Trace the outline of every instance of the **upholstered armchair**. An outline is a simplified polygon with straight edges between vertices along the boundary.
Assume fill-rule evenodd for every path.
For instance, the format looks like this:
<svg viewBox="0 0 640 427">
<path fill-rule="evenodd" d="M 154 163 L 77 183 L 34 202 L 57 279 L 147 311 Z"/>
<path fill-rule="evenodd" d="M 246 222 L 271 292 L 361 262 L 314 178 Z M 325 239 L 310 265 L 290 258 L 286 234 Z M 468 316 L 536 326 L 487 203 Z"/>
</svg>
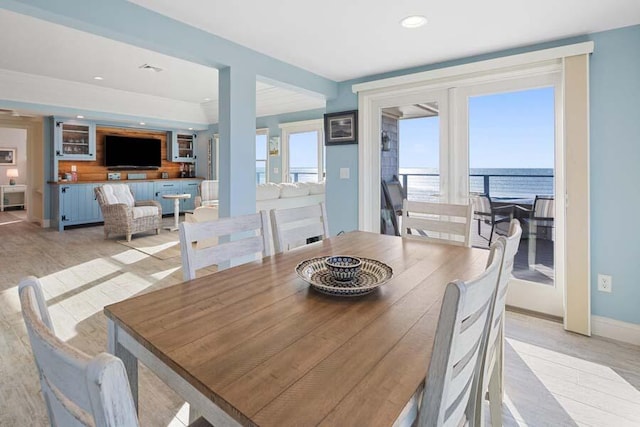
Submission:
<svg viewBox="0 0 640 427">
<path fill-rule="evenodd" d="M 162 209 L 160 203 L 151 200 L 145 201 L 135 201 L 134 197 L 128 185 L 124 184 L 105 184 L 94 189 L 104 220 L 104 229 L 105 239 L 107 239 L 111 233 L 122 234 L 126 236 L 127 241 L 131 241 L 132 234 L 151 230 L 155 230 L 159 235 L 162 219 Z"/>
<path fill-rule="evenodd" d="M 200 185 L 199 191 L 199 195 L 195 197 L 195 207 L 206 206 L 218 206 L 218 186 L 219 182 L 216 180 L 203 180 Z"/>
</svg>

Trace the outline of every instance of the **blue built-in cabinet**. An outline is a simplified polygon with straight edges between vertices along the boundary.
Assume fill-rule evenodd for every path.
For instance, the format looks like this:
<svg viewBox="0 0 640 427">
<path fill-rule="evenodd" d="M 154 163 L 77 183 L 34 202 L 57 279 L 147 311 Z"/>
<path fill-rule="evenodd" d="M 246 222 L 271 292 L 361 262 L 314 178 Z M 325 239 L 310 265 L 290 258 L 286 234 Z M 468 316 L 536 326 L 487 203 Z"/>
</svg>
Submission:
<svg viewBox="0 0 640 427">
<path fill-rule="evenodd" d="M 198 193 L 199 186 L 201 181 L 199 180 L 173 180 L 169 181 L 154 181 L 154 196 L 153 198 L 161 203 L 163 214 L 174 214 L 174 200 L 161 198 L 163 195 L 174 194 L 190 194 L 191 197 L 187 199 L 180 199 L 179 205 L 181 212 L 189 211 L 195 209 L 195 204 L 194 200 Z"/>
<path fill-rule="evenodd" d="M 181 193 L 180 186 L 180 182 L 176 181 L 157 181 L 153 183 L 154 193 L 154 199 L 161 203 L 163 214 L 173 214 L 174 210 L 174 199 L 165 199 L 161 196 L 172 194 L 177 194 Z"/>
<path fill-rule="evenodd" d="M 53 191 L 54 205 L 54 209 L 57 208 L 57 212 L 54 211 L 53 217 L 59 231 L 63 231 L 65 226 L 94 223 L 103 221 L 102 214 L 95 196 L 94 189 L 98 184 L 69 184 L 56 185 L 58 191 Z"/>
<path fill-rule="evenodd" d="M 200 181 L 192 181 L 183 180 L 181 183 L 181 193 L 190 194 L 191 197 L 188 199 L 181 199 L 181 211 L 189 211 L 195 209 L 195 198 L 198 194 L 199 189 Z"/>
<path fill-rule="evenodd" d="M 61 182 L 53 184 L 53 227 L 61 231 L 68 226 L 97 223 L 102 222 L 103 218 L 95 195 L 94 188 L 107 182 L 85 183 L 65 183 Z M 136 200 L 157 200 L 162 206 L 163 215 L 174 215 L 174 203 L 172 199 L 165 199 L 161 197 L 166 194 L 190 194 L 192 198 L 180 200 L 180 212 L 194 210 L 194 202 L 201 180 L 197 179 L 177 179 L 175 180 L 133 181 L 119 181 L 129 185 Z"/>
<path fill-rule="evenodd" d="M 134 196 L 134 200 L 155 200 L 154 190 L 154 186 L 150 182 L 144 181 L 135 182 L 127 181 L 126 183 L 128 184 Z"/>
</svg>

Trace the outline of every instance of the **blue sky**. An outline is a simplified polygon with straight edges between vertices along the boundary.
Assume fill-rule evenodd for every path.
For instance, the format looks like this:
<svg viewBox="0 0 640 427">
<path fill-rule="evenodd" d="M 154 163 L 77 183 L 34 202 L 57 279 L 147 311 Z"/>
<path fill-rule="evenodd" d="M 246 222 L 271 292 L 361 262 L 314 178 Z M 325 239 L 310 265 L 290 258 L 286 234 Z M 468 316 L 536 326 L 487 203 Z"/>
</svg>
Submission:
<svg viewBox="0 0 640 427">
<path fill-rule="evenodd" d="M 523 91 L 473 97 L 469 101 L 470 168 L 553 168 L 554 154 L 554 99 L 553 88 L 542 88 Z M 414 167 L 438 168 L 438 134 L 439 118 L 431 118 L 400 120 L 401 143 L 400 148 L 400 168 Z"/>
<path fill-rule="evenodd" d="M 316 132 L 304 132 L 291 134 L 289 140 L 289 163 L 292 168 L 297 168 L 301 167 L 306 168 L 316 168 L 318 163 L 317 150 L 317 136 Z"/>
</svg>

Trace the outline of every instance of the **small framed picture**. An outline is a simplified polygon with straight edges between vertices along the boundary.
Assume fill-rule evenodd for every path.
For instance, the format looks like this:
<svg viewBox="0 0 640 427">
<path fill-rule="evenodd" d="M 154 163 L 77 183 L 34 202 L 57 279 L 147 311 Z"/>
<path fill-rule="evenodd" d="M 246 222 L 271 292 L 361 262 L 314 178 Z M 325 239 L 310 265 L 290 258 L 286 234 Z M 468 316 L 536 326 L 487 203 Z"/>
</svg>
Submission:
<svg viewBox="0 0 640 427">
<path fill-rule="evenodd" d="M 324 119 L 325 145 L 357 144 L 357 127 L 358 123 L 357 116 L 357 110 L 344 112 L 325 114 Z"/>
<path fill-rule="evenodd" d="M 16 149 L 14 148 L 0 148 L 0 165 L 15 165 L 16 163 Z"/>
<path fill-rule="evenodd" d="M 269 155 L 272 156 L 277 156 L 279 155 L 280 147 L 280 137 L 278 136 L 274 136 L 269 138 Z"/>
</svg>

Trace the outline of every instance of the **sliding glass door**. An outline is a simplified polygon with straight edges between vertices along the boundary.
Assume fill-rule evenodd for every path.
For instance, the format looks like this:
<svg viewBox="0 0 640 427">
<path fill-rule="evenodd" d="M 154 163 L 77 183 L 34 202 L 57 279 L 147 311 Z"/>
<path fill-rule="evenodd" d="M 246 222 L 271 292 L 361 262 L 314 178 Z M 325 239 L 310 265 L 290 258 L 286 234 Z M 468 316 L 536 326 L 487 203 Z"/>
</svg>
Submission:
<svg viewBox="0 0 640 427">
<path fill-rule="evenodd" d="M 514 264 L 513 279 L 511 283 L 507 303 L 514 306 L 559 317 L 563 316 L 563 277 L 564 219 L 561 214 L 564 210 L 563 167 L 562 144 L 555 138 L 561 134 L 561 116 L 559 108 L 558 80 L 554 75 L 478 85 L 460 91 L 462 109 L 460 119 L 467 117 L 457 125 L 468 142 L 468 179 L 469 199 L 476 211 L 489 209 L 488 215 L 475 214 L 472 230 L 472 244 L 476 247 L 485 248 L 500 235 L 507 235 L 510 217 L 518 219 L 523 227 L 522 239 Z M 488 205 L 480 200 L 490 201 Z"/>
</svg>

